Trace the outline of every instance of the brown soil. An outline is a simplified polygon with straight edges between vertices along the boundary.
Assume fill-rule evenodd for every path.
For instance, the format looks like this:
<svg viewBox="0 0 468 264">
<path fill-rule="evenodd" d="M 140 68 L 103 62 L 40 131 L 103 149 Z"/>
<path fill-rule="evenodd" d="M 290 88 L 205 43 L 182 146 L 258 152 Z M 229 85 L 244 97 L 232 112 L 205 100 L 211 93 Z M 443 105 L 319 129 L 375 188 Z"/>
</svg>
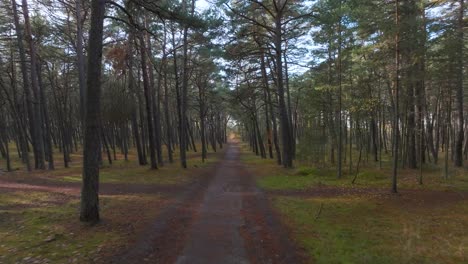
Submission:
<svg viewBox="0 0 468 264">
<path fill-rule="evenodd" d="M 0 192 L 15 191 L 41 191 L 45 192 L 66 194 L 76 196 L 80 194 L 81 183 L 59 182 L 41 180 L 39 182 L 32 177 L 27 183 L 21 182 L 0 180 Z M 132 194 L 154 194 L 158 193 L 169 194 L 179 192 L 185 188 L 185 186 L 179 185 L 167 185 L 145 184 L 102 183 L 100 185 L 100 194 L 107 195 Z"/>
<path fill-rule="evenodd" d="M 417 189 L 402 189 L 396 194 L 391 193 L 387 188 L 368 188 L 358 187 L 354 188 L 344 187 L 339 187 L 323 186 L 321 187 L 315 187 L 303 190 L 274 190 L 266 192 L 268 195 L 277 196 L 288 196 L 306 198 L 327 198 L 353 195 L 354 196 L 364 196 L 373 198 L 386 203 L 394 204 L 402 208 L 432 208 L 439 207 L 457 202 L 466 201 L 468 198 L 468 192 L 464 191 L 449 191 Z"/>
</svg>

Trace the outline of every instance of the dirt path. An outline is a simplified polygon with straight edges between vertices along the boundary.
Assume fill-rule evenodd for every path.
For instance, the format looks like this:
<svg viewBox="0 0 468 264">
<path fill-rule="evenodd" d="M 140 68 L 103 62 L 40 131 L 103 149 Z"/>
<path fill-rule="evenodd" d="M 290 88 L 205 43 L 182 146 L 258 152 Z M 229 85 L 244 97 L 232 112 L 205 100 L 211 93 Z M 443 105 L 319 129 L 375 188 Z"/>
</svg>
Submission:
<svg viewBox="0 0 468 264">
<path fill-rule="evenodd" d="M 247 192 L 252 191 L 246 186 L 241 184 L 241 175 L 239 173 L 238 149 L 231 146 L 227 151 L 223 161 L 217 170 L 216 174 L 205 193 L 202 203 L 196 209 L 199 215 L 189 232 L 190 234 L 183 251 L 177 259 L 176 264 L 226 263 L 224 264 L 236 263 L 240 264 L 249 263 L 243 239 L 240 233 L 240 229 L 244 224 L 244 220 L 241 214 L 242 204 L 242 196 Z"/>
<path fill-rule="evenodd" d="M 37 183 L 32 180 L 30 183 L 26 183 L 0 180 L 0 192 L 15 191 L 36 191 L 65 194 L 79 197 L 81 189 L 81 183 L 67 182 L 62 182 L 44 181 Z M 134 194 L 153 194 L 157 193 L 170 194 L 183 190 L 183 186 L 173 185 L 166 185 L 168 186 L 153 184 L 139 184 L 133 183 L 129 184 L 121 183 L 100 183 L 100 194 L 105 195 Z"/>
<path fill-rule="evenodd" d="M 147 230 L 142 238 L 113 260 L 114 263 L 141 263 L 212 264 L 283 263 L 303 263 L 302 259 L 298 255 L 295 245 L 290 242 L 288 234 L 278 221 L 263 193 L 258 190 L 251 176 L 242 165 L 239 159 L 240 150 L 236 143 L 230 143 L 224 158 L 209 177 L 182 196 L 176 204 L 167 209 L 155 221 L 154 226 Z"/>
</svg>

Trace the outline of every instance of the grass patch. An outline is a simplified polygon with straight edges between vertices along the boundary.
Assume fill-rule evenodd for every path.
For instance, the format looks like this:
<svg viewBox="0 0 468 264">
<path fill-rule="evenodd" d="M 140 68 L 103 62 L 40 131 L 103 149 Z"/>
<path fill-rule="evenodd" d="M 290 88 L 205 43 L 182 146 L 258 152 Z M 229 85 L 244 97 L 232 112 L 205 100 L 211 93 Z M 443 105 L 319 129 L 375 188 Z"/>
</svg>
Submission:
<svg viewBox="0 0 468 264">
<path fill-rule="evenodd" d="M 174 155 L 174 163 L 166 163 L 157 170 L 151 170 L 148 166 L 140 166 L 137 161 L 131 156 L 132 160 L 126 161 L 120 157 L 118 160 L 114 160 L 112 164 L 108 164 L 106 159 L 100 170 L 100 183 L 143 184 L 174 185 L 186 184 L 194 180 L 194 176 L 200 175 L 199 171 L 213 166 L 224 155 L 224 149 L 214 153 L 208 153 L 208 157 L 203 163 L 199 152 L 191 152 L 187 154 L 188 164 L 188 169 L 182 169 L 176 155 Z M 69 168 L 58 166 L 55 170 L 35 171 L 29 173 L 22 170 L 12 172 L 1 175 L 0 180 L 4 179 L 9 181 L 29 183 L 32 178 L 40 178 L 45 181 L 53 181 L 77 183 L 82 182 L 82 171 L 81 156 L 78 156 L 75 163 L 71 163 Z"/>
<path fill-rule="evenodd" d="M 70 262 L 85 263 L 99 259 L 103 253 L 126 243 L 130 233 L 126 229 L 129 225 L 137 226 L 152 219 L 157 214 L 159 206 L 164 203 L 163 197 L 157 195 L 119 196 L 101 196 L 101 211 L 104 218 L 102 222 L 94 226 L 89 226 L 78 222 L 78 213 L 79 203 L 78 198 L 69 198 L 60 204 L 50 193 L 40 192 L 16 192 L 0 194 L 0 238 L 0 263 L 14 263 L 18 262 L 39 263 L 66 263 Z"/>
<path fill-rule="evenodd" d="M 357 175 L 355 183 L 352 185 L 352 180 L 356 176 L 354 171 L 350 172 L 346 166 L 343 167 L 343 175 L 339 180 L 337 177 L 336 168 L 332 166 L 316 167 L 301 165 L 292 169 L 285 169 L 277 164 L 275 159 L 262 159 L 256 156 L 244 145 L 242 149 L 241 161 L 250 169 L 253 174 L 257 176 L 257 182 L 260 187 L 266 190 L 303 190 L 319 186 L 327 186 L 355 188 L 390 188 L 391 180 L 391 169 L 388 167 L 379 168 L 378 166 L 363 166 Z M 398 187 L 405 189 L 449 190 L 464 191 L 468 191 L 468 175 L 464 169 L 450 169 L 450 176 L 447 180 L 442 176 L 440 168 L 433 166 L 429 166 L 423 169 L 423 184 L 419 185 L 419 170 L 401 169 L 398 172 Z"/>
<path fill-rule="evenodd" d="M 468 233 L 468 206 L 467 202 L 454 204 L 447 207 L 414 210 L 414 208 L 400 208 L 390 202 L 359 197 L 348 197 L 335 198 L 299 198 L 275 197 L 272 202 L 284 217 L 285 221 L 293 231 L 293 235 L 313 258 L 313 263 L 441 263 L 464 263 L 468 258 Z M 321 214 L 317 217 L 319 206 L 323 206 Z"/>
<path fill-rule="evenodd" d="M 284 190 L 281 196 L 267 192 L 274 208 L 281 214 L 284 223 L 290 228 L 293 237 L 305 250 L 311 258 L 311 263 L 370 263 L 375 264 L 398 263 L 413 263 L 417 264 L 434 263 L 468 263 L 468 202 L 464 198 L 468 189 L 468 175 L 464 169 L 450 168 L 450 178 L 445 179 L 440 165 L 428 165 L 423 168 L 423 185 L 419 185 L 419 170 L 401 168 L 398 172 L 398 185 L 403 195 L 391 195 L 385 189 L 390 190 L 391 178 L 391 162 L 383 162 L 381 169 L 378 162 L 363 162 L 355 184 L 351 184 L 356 172 L 349 172 L 349 165 L 343 165 L 343 177 L 338 179 L 334 165 L 320 164 L 320 167 L 296 162 L 297 168 L 285 169 L 277 165 L 275 160 L 257 158 L 248 148 L 243 146 L 242 160 L 250 171 L 256 178 L 258 185 L 265 190 Z M 339 187 L 330 189 L 335 191 L 322 196 L 316 193 L 313 197 L 304 192 L 303 196 L 286 196 L 288 191 L 312 189 L 319 186 Z M 351 189 L 360 189 L 356 191 L 346 192 Z"/>
<path fill-rule="evenodd" d="M 258 178 L 257 181 L 258 185 L 263 189 L 268 190 L 280 190 L 284 189 L 291 190 L 299 190 L 308 188 L 312 186 L 316 186 L 318 182 L 316 178 L 308 176 L 286 175 L 275 175 L 271 176 L 266 176 Z"/>
</svg>

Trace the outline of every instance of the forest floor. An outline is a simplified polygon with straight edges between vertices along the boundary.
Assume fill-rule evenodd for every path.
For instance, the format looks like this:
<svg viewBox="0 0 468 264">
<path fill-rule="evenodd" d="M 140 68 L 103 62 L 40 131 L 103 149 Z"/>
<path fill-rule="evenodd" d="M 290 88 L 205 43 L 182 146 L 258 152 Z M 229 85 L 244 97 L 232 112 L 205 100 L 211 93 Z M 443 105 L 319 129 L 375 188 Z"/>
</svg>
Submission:
<svg viewBox="0 0 468 264">
<path fill-rule="evenodd" d="M 56 169 L 52 171 L 34 171 L 29 173 L 19 168 L 19 163 L 16 159 L 14 165 L 18 167 L 17 171 L 6 173 L 0 172 L 0 263 L 108 263 L 112 257 L 132 243 L 160 216 L 164 209 L 173 205 L 186 190 L 193 189 L 197 186 L 206 184 L 216 165 L 223 158 L 223 151 L 211 154 L 203 164 L 199 153 L 188 153 L 188 160 L 191 167 L 187 170 L 181 169 L 176 156 L 173 164 L 167 164 L 157 170 L 151 170 L 146 166 L 139 166 L 135 153 L 130 153 L 128 162 L 119 154 L 110 166 L 105 159 L 100 175 L 100 208 L 102 221 L 98 225 L 90 226 L 78 222 L 81 173 L 81 155 L 74 154 L 69 168 L 65 168 L 57 162 Z"/>
<path fill-rule="evenodd" d="M 179 164 L 169 164 L 155 171 L 119 159 L 101 170 L 100 200 L 102 222 L 92 227 L 78 221 L 80 185 L 80 166 L 79 157 L 73 157 L 77 161 L 69 168 L 58 168 L 54 171 L 45 171 L 28 173 L 20 170 L 0 175 L 0 263 L 194 263 L 301 263 L 306 262 L 298 247 L 290 239 L 290 235 L 278 220 L 265 195 L 256 185 L 254 178 L 240 161 L 240 146 L 234 141 L 222 151 L 211 155 L 206 163 L 201 163 L 199 154 L 191 153 L 189 159 L 190 168 L 186 170 L 179 169 Z"/>
<path fill-rule="evenodd" d="M 466 263 L 468 259 L 468 176 L 462 171 L 454 171 L 451 178 L 445 180 L 433 169 L 424 170 L 424 184 L 419 186 L 415 170 L 400 170 L 399 194 L 390 194 L 388 168 L 379 169 L 374 166 L 363 167 L 355 184 L 351 184 L 352 174 L 337 180 L 332 167 L 322 168 L 299 166 L 294 169 L 283 169 L 272 160 L 255 157 L 244 144 L 233 142 L 203 163 L 199 153 L 189 153 L 189 169 L 183 171 L 178 163 L 168 164 L 156 171 L 137 165 L 135 155 L 130 155 L 130 161 L 124 161 L 121 156 L 111 165 L 105 165 L 101 171 L 100 201 L 102 221 L 97 225 L 89 226 L 78 221 L 81 166 L 79 154 L 75 156 L 70 168 L 61 168 L 51 171 L 0 173 L 0 263 L 281 263 Z"/>
<path fill-rule="evenodd" d="M 342 178 L 337 180 L 335 167 L 299 166 L 293 170 L 280 169 L 274 160 L 258 158 L 246 150 L 248 146 L 244 146 L 243 160 L 250 172 L 256 176 L 257 183 L 266 194 L 274 210 L 278 212 L 282 222 L 286 224 L 291 231 L 293 239 L 298 243 L 310 258 L 311 263 L 468 263 L 468 175 L 465 169 L 451 170 L 449 179 L 442 177 L 442 169 L 423 168 L 423 185 L 418 183 L 419 170 L 399 169 L 399 190 L 397 194 L 390 193 L 391 171 L 387 164 L 380 170 L 378 163 L 371 162 L 361 170 L 354 185 L 351 183 L 355 173 L 348 174 L 346 168 Z"/>
</svg>

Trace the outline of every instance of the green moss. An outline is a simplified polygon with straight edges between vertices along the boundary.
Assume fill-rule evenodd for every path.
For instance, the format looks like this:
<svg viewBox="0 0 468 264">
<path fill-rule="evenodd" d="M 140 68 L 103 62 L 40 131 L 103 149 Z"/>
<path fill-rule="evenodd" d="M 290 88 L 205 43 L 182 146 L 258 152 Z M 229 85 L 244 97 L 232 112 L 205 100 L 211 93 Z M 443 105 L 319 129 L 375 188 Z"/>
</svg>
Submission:
<svg viewBox="0 0 468 264">
<path fill-rule="evenodd" d="M 301 167 L 296 170 L 295 175 L 301 176 L 305 176 L 317 174 L 317 169 L 310 167 Z"/>
<path fill-rule="evenodd" d="M 26 259 L 46 261 L 47 260 L 51 263 L 63 263 L 73 258 L 85 259 L 91 255 L 96 248 L 105 242 L 107 243 L 119 237 L 112 232 L 104 232 L 96 230 L 93 232 L 86 232 L 86 236 L 69 231 L 68 228 L 69 223 L 74 223 L 79 226 L 83 225 L 76 220 L 77 215 L 77 201 L 60 206 L 45 206 L 34 208 L 27 208 L 19 210 L 1 211 L 2 218 L 4 217 L 8 220 L 0 227 L 2 238 L 0 249 L 1 260 L 7 263 L 12 263 Z"/>
<path fill-rule="evenodd" d="M 456 204 L 448 208 L 429 209 L 425 210 L 400 209 L 392 205 L 364 197 L 320 198 L 298 198 L 276 197 L 273 201 L 274 206 L 282 213 L 286 222 L 293 231 L 294 236 L 312 257 L 315 263 L 442 263 L 461 263 L 468 257 L 466 239 L 468 225 L 467 221 L 468 209 L 467 203 Z"/>
<path fill-rule="evenodd" d="M 42 263 L 68 263 L 69 260 L 74 259 L 79 263 L 87 263 L 99 256 L 99 252 L 103 249 L 126 243 L 127 233 L 119 229 L 130 222 L 128 212 L 130 211 L 132 217 L 138 214 L 138 222 L 151 217 L 149 211 L 142 211 L 133 205 L 161 204 L 162 197 L 158 195 L 139 195 L 101 196 L 101 214 L 106 218 L 101 224 L 90 226 L 78 222 L 78 214 L 79 202 L 76 197 L 67 202 L 58 205 L 49 193 L 41 192 L 17 192 L 2 194 L 0 198 L 2 202 L 0 209 L 0 238 L 0 263 L 14 263 L 26 260 L 33 262 L 38 261 Z"/>
<path fill-rule="evenodd" d="M 267 176 L 258 178 L 257 182 L 259 186 L 263 189 L 270 190 L 275 190 L 288 189 L 292 190 L 305 189 L 309 187 L 313 186 L 317 184 L 317 179 L 311 176 L 283 175 L 276 175 L 274 176 Z"/>
<path fill-rule="evenodd" d="M 413 263 L 417 264 L 434 263 L 465 263 L 468 257 L 468 203 L 462 199 L 455 201 L 442 201 L 440 206 L 422 197 L 376 195 L 364 191 L 358 196 L 345 195 L 326 198 L 272 196 L 273 206 L 281 213 L 284 221 L 292 231 L 294 237 L 312 258 L 312 263 L 370 263 L 374 264 L 399 263 Z M 298 163 L 298 169 L 285 169 L 277 165 L 275 160 L 262 160 L 251 153 L 249 149 L 243 148 L 242 160 L 256 177 L 258 185 L 265 190 L 304 190 L 323 185 L 339 187 L 334 189 L 340 193 L 349 188 L 389 188 L 391 181 L 391 163 L 387 156 L 380 169 L 379 163 L 370 162 L 361 164 L 360 172 L 357 176 L 355 184 L 350 183 L 356 174 L 349 172 L 349 165 L 344 166 L 342 179 L 337 179 L 335 166 L 316 167 Z M 418 183 L 419 170 L 399 169 L 398 174 L 399 189 L 429 190 L 468 191 L 468 174 L 462 169 L 451 169 L 449 179 L 443 179 L 441 166 L 430 165 L 423 168 L 423 186 Z"/>
<path fill-rule="evenodd" d="M 188 156 L 188 163 L 190 170 L 181 169 L 179 163 L 175 162 L 171 164 L 166 163 L 157 170 L 152 170 L 147 166 L 139 166 L 135 160 L 131 161 L 120 160 L 114 161 L 112 165 L 106 164 L 100 169 L 100 182 L 105 183 L 122 183 L 145 184 L 173 185 L 182 184 L 186 184 L 194 180 L 193 175 L 199 175 L 194 171 L 213 166 L 224 153 L 220 152 L 218 153 L 209 153 L 205 162 L 202 162 L 201 157 L 195 153 L 190 153 Z M 53 175 L 57 175 L 51 180 L 71 182 L 81 182 L 81 168 L 76 168 L 80 170 L 69 169 L 64 169 L 59 169 L 53 172 Z"/>
</svg>

